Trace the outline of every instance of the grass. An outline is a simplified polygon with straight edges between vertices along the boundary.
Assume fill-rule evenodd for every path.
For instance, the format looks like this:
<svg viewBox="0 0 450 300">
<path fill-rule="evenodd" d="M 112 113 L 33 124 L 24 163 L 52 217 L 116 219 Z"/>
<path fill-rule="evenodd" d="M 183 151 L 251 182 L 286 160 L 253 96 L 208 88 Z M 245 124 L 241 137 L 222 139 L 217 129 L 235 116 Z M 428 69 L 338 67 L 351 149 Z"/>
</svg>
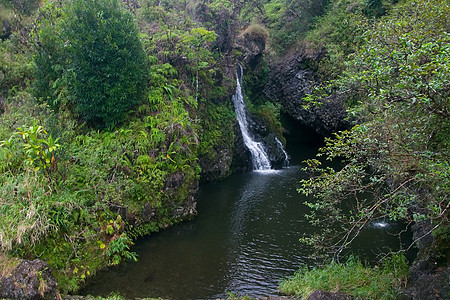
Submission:
<svg viewBox="0 0 450 300">
<path fill-rule="evenodd" d="M 398 291 L 401 286 L 405 284 L 408 273 L 408 267 L 406 259 L 403 255 L 393 255 L 385 260 L 381 266 L 373 267 L 364 266 L 359 259 L 352 256 L 348 259 L 346 263 L 338 263 L 333 261 L 322 268 L 315 268 L 308 270 L 306 267 L 299 270 L 293 277 L 282 282 L 278 289 L 284 294 L 299 296 L 306 300 L 315 290 L 320 290 L 332 292 L 341 292 L 353 296 L 358 299 L 396 299 L 398 295 Z"/>
<path fill-rule="evenodd" d="M 6 255 L 5 254 L 0 252 L 0 278 L 9 276 L 10 274 L 21 261 L 21 259 L 15 258 L 11 258 Z"/>
</svg>

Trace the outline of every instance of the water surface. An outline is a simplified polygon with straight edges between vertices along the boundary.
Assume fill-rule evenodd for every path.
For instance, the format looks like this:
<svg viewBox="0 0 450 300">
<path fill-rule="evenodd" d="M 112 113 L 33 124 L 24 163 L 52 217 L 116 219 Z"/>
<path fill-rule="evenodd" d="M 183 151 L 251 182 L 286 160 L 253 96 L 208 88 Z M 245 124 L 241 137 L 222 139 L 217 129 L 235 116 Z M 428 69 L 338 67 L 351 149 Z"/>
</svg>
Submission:
<svg viewBox="0 0 450 300">
<path fill-rule="evenodd" d="M 229 179 L 202 187 L 198 197 L 198 209 L 199 215 L 195 220 L 175 226 L 159 233 L 138 241 L 132 250 L 139 254 L 139 263 L 127 263 L 107 271 L 103 271 L 90 281 L 84 292 L 89 294 L 105 296 L 116 291 L 129 298 L 157 296 L 172 299 L 213 299 L 225 295 L 229 290 L 243 295 L 260 296 L 276 293 L 277 285 L 281 279 L 292 274 L 301 264 L 307 263 L 308 251 L 298 241 L 300 234 L 308 229 L 308 224 L 304 219 L 305 208 L 295 188 L 302 172 L 298 166 L 280 171 L 268 171 L 234 175 Z"/>
</svg>

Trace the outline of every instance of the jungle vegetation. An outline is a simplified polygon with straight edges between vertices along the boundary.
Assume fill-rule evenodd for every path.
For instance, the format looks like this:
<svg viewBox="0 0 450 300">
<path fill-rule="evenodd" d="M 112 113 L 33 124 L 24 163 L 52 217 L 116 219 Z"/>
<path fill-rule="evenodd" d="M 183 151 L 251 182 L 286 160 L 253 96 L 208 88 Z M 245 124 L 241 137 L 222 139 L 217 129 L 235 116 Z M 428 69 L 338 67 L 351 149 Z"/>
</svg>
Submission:
<svg viewBox="0 0 450 300">
<path fill-rule="evenodd" d="M 35 1 L 1 1 L 4 34 L 1 41 L 0 104 L 1 116 L 0 127 L 0 204 L 0 246 L 2 255 L 30 259 L 38 257 L 50 263 L 62 293 L 77 290 L 86 278 L 105 266 L 118 264 L 125 259 L 137 260 L 130 248 L 135 238 L 159 230 L 192 215 L 173 215 L 176 211 L 197 188 L 200 176 L 199 155 L 214 157 L 215 148 L 221 143 L 232 145 L 233 112 L 229 105 L 205 100 L 223 97 L 220 89 L 213 89 L 217 67 L 212 46 L 217 34 L 172 7 L 162 7 L 148 0 L 139 4 L 105 0 Z M 183 22 L 168 20 L 183 17 Z"/>
<path fill-rule="evenodd" d="M 311 195 L 320 200 L 309 203 L 314 213 L 320 211 L 327 222 L 337 222 L 347 234 L 335 239 L 324 248 L 337 255 L 355 238 L 360 230 L 371 221 L 381 218 L 406 221 L 408 225 L 426 220 L 431 223 L 430 231 L 440 231 L 448 226 L 449 160 L 449 65 L 449 8 L 446 1 L 406 1 L 391 8 L 382 8 L 386 15 L 364 21 L 364 11 L 355 10 L 354 15 L 349 18 L 350 28 L 357 28 L 350 47 L 345 43 L 339 45 L 339 51 L 333 51 L 318 69 L 327 72 L 331 62 L 336 61 L 333 68 L 340 68 L 341 72 L 337 73 L 305 100 L 308 105 L 317 105 L 332 92 L 344 98 L 348 113 L 354 125 L 351 129 L 336 133 L 326 140 L 326 144 L 317 156 L 332 160 L 339 157 L 344 165 L 342 169 L 323 167 L 318 159 L 308 160 L 306 170 L 314 174 L 311 179 L 303 180 L 300 191 L 307 195 Z M 311 34 L 311 38 L 317 42 L 317 37 L 326 26 L 322 23 Z M 354 205 L 344 205 L 350 199 L 354 199 Z M 331 20 L 323 16 L 324 23 Z M 343 64 L 337 63 L 344 57 Z"/>
<path fill-rule="evenodd" d="M 331 275 L 344 267 L 359 273 L 354 261 L 343 265 L 338 263 L 348 247 L 371 222 L 386 220 L 403 223 L 409 229 L 417 225 L 424 228 L 421 234 L 415 235 L 412 243 L 408 243 L 400 252 L 406 252 L 431 235 L 435 241 L 419 254 L 424 259 L 432 259 L 437 266 L 448 267 L 450 233 L 449 229 L 450 189 L 449 157 L 450 133 L 450 114 L 449 31 L 450 27 L 449 6 L 446 1 L 434 0 L 428 1 L 415 0 L 396 3 L 376 1 L 364 3 L 337 1 L 330 4 L 306 38 L 307 47 L 327 49 L 324 57 L 312 64 L 324 81 L 313 93 L 305 98 L 305 106 L 320 105 L 332 94 L 343 98 L 352 127 L 325 139 L 325 146 L 318 151 L 317 158 L 306 161 L 305 169 L 312 177 L 301 181 L 299 192 L 312 197 L 306 204 L 311 208 L 310 221 L 321 229 L 319 234 L 303 237 L 303 241 L 315 247 L 317 254 L 333 258 L 331 264 L 325 267 Z M 396 299 L 407 273 L 395 275 L 396 271 L 388 274 L 397 290 L 384 289 L 381 294 L 375 295 L 375 290 L 359 293 L 356 282 L 348 289 L 340 279 L 348 276 L 341 274 L 333 276 L 337 282 L 330 280 L 328 290 L 341 291 L 366 299 Z M 282 289 L 289 293 L 306 296 L 311 292 L 306 287 L 314 286 L 319 280 L 321 269 L 305 270 L 283 284 Z M 343 167 L 331 167 L 323 162 L 338 160 Z M 362 276 L 355 281 L 364 281 Z"/>
<path fill-rule="evenodd" d="M 229 99 L 234 81 L 224 68 L 244 55 L 233 46 L 240 37 L 266 44 L 262 66 L 246 78 L 246 87 L 254 102 L 249 105 L 252 111 L 266 119 L 269 127 L 281 133 L 278 116 L 280 108 L 261 93 L 272 64 L 299 50 L 320 54 L 308 64 L 323 84 L 304 100 L 305 106 L 318 105 L 332 94 L 343 98 L 352 127 L 327 139 L 317 158 L 305 162 L 311 178 L 302 181 L 299 191 L 311 196 L 311 222 L 318 225 L 333 223 L 319 235 L 302 239 L 337 260 L 342 252 L 368 223 L 380 217 L 406 222 L 408 226 L 425 221 L 438 244 L 435 254 L 443 265 L 448 262 L 449 229 L 449 65 L 449 6 L 445 0 L 362 1 L 352 0 L 308 1 L 304 0 L 205 0 L 68 0 L 0 0 L 0 160 L 0 257 L 39 258 L 49 262 L 63 293 L 77 290 L 86 278 L 105 266 L 118 264 L 125 259 L 137 260 L 130 247 L 135 239 L 180 221 L 185 217 L 173 214 L 197 188 L 201 175 L 200 158 L 214 163 L 224 146 L 232 153 L 234 114 Z M 323 159 L 342 161 L 341 169 L 324 166 Z M 352 264 L 359 269 L 359 260 L 352 260 Z"/>
</svg>

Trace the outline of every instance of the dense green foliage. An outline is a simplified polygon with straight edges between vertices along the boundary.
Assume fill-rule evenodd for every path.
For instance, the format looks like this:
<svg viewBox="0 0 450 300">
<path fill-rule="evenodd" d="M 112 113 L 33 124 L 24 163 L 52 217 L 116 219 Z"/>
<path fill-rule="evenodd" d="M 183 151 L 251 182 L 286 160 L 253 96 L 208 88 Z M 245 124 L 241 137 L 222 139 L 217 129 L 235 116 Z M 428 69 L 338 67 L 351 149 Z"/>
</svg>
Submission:
<svg viewBox="0 0 450 300">
<path fill-rule="evenodd" d="M 348 258 L 347 263 L 338 263 L 334 261 L 321 268 L 313 268 L 308 270 L 306 267 L 301 269 L 291 278 L 283 282 L 279 288 L 282 293 L 289 295 L 296 295 L 306 300 L 313 292 L 317 290 L 337 292 L 341 292 L 359 299 L 398 299 L 399 289 L 405 285 L 408 274 L 408 265 L 404 255 L 395 255 L 384 260 L 382 266 L 373 268 L 362 264 L 360 260 L 352 256 Z"/>
<path fill-rule="evenodd" d="M 45 19 L 41 19 L 38 23 L 36 65 L 36 96 L 49 103 L 50 107 L 58 107 L 60 99 L 59 94 L 67 90 L 70 96 L 68 100 L 82 120 L 98 127 L 111 127 L 123 121 L 126 113 L 134 106 L 142 101 L 147 84 L 146 79 L 147 75 L 146 60 L 139 37 L 139 32 L 130 13 L 120 6 L 118 1 L 92 0 L 77 0 L 67 2 L 61 10 L 53 3 L 47 3 L 43 11 Z"/>
<path fill-rule="evenodd" d="M 233 121 L 235 117 L 233 110 L 229 107 L 212 103 L 208 103 L 204 108 L 207 112 L 202 120 L 202 136 L 201 143 L 199 147 L 199 155 L 212 164 L 218 157 L 219 145 L 228 145 L 231 151 L 231 146 L 234 140 Z"/>
<path fill-rule="evenodd" d="M 36 31 L 14 32 L 9 39 L 1 42 L 2 60 L 0 111 L 2 115 L 0 123 L 0 204 L 0 246 L 2 255 L 23 258 L 40 257 L 51 265 L 62 292 L 76 290 L 86 278 L 107 265 L 115 265 L 126 259 L 136 260 L 136 255 L 129 249 L 134 239 L 192 216 L 187 213 L 176 213 L 195 192 L 199 180 L 198 147 L 202 145 L 201 155 L 208 156 L 221 143 L 231 144 L 233 115 L 224 104 L 217 104 L 218 117 L 198 121 L 198 116 L 207 115 L 210 106 L 203 97 L 210 94 L 221 95 L 221 89 L 212 89 L 214 58 L 209 49 L 216 35 L 192 22 L 180 25 L 179 31 L 170 31 L 170 23 L 165 27 L 154 27 L 154 33 L 139 34 L 132 15 L 116 1 L 97 1 L 95 6 L 89 1 L 71 1 L 59 6 L 59 2 L 46 2 L 39 11 Z M 141 11 L 147 7 L 143 4 L 135 13 L 142 29 L 167 17 L 178 15 L 180 11 L 164 12 L 162 19 L 146 20 Z M 220 128 L 209 125 L 227 115 Z M 174 52 L 163 52 L 170 45 L 174 45 Z"/>
<path fill-rule="evenodd" d="M 335 224 L 344 234 L 327 229 L 321 234 L 309 240 L 322 250 L 337 254 L 350 243 L 367 224 L 380 217 L 404 221 L 408 225 L 422 221 L 431 222 L 431 231 L 440 227 L 447 228 L 450 204 L 448 197 L 450 191 L 449 178 L 449 103 L 450 90 L 449 53 L 449 7 L 445 0 L 417 0 L 397 5 L 385 16 L 371 24 L 360 26 L 361 45 L 355 48 L 354 53 L 346 59 L 344 72 L 327 86 L 308 99 L 314 101 L 332 92 L 339 93 L 346 98 L 349 115 L 358 122 L 352 129 L 338 133 L 332 138 L 326 139 L 326 145 L 318 154 L 329 160 L 341 158 L 345 166 L 340 169 L 322 167 L 319 159 L 308 160 L 307 170 L 314 175 L 311 179 L 303 180 L 302 192 L 317 199 L 308 203 L 313 210 L 312 217 L 317 223 Z"/>
<path fill-rule="evenodd" d="M 228 97 L 234 90 L 235 78 L 229 78 L 238 57 L 246 55 L 234 48 L 240 38 L 266 47 L 259 64 L 247 70 L 244 83 L 250 111 L 261 118 L 267 128 L 281 137 L 280 106 L 271 102 L 262 92 L 269 76 L 270 60 L 297 48 L 316 54 L 317 60 L 307 62 L 321 79 L 331 80 L 305 99 L 305 106 L 313 105 L 334 94 L 344 98 L 353 127 L 328 139 L 319 157 L 343 161 L 343 168 L 322 167 L 320 159 L 308 160 L 306 169 L 314 176 L 302 182 L 301 192 L 313 196 L 309 203 L 313 223 L 328 225 L 320 235 L 307 239 L 325 253 L 339 254 L 372 220 L 381 217 L 404 221 L 408 224 L 428 220 L 439 244 L 438 251 L 448 251 L 449 181 L 449 7 L 445 0 L 361 1 L 210 0 L 206 1 L 146 0 L 134 1 L 98 0 L 45 1 L 3 0 L 0 4 L 1 37 L 0 50 L 0 257 L 40 258 L 49 262 L 63 292 L 75 290 L 98 269 L 136 258 L 130 247 L 136 238 L 168 226 L 190 216 L 176 213 L 195 192 L 201 175 L 199 160 L 207 164 L 216 163 L 224 153 L 234 154 L 234 114 Z M 400 259 L 377 270 L 363 267 L 357 259 L 351 259 L 345 268 L 334 262 L 324 272 L 340 274 L 350 267 L 362 274 L 349 285 L 369 277 L 379 278 L 385 288 L 366 292 L 367 297 L 390 298 L 394 291 L 384 282 L 394 274 L 387 266 L 405 266 Z M 304 272 L 308 278 L 322 271 Z M 308 294 L 295 288 L 290 293 Z M 404 276 L 401 270 L 394 278 Z"/>
<path fill-rule="evenodd" d="M 175 221 L 170 215 L 185 199 L 198 174 L 194 137 L 189 133 L 192 129 L 185 111 L 178 101 L 168 105 L 159 104 L 161 108 L 158 113 L 143 120 L 137 119 L 114 132 L 100 132 L 89 131 L 85 134 L 77 134 L 80 129 L 74 122 L 52 120 L 52 116 L 42 119 L 50 127 L 53 122 L 66 122 L 60 125 L 65 128 L 58 141 L 47 135 L 42 126 L 35 124 L 19 128 L 8 138 L 8 125 L 15 121 L 22 109 L 11 106 L 2 122 L 2 145 L 0 153 L 3 162 L 2 177 L 0 235 L 2 251 L 21 257 L 39 257 L 48 261 L 54 269 L 62 290 L 75 289 L 79 282 L 106 264 L 117 264 L 123 259 L 135 259 L 134 255 L 129 251 L 130 237 L 149 233 Z M 111 210 L 115 208 L 126 207 L 128 215 L 140 215 L 148 208 L 158 216 L 151 219 L 151 223 L 135 222 L 132 226 Z M 183 171 L 184 181 L 175 191 L 167 187 L 166 182 Z M 31 108 L 29 99 L 27 104 L 34 113 L 41 111 L 38 107 Z"/>
</svg>

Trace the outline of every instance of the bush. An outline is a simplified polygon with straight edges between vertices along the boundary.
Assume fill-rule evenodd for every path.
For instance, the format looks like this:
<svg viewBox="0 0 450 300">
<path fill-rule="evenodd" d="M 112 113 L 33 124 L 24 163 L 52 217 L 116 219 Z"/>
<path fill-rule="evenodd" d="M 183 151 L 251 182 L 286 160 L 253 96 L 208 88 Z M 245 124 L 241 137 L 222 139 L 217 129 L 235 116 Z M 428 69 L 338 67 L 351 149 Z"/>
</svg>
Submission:
<svg viewBox="0 0 450 300">
<path fill-rule="evenodd" d="M 78 113 L 82 120 L 95 127 L 111 127 L 123 121 L 126 113 L 144 98 L 147 82 L 147 62 L 139 37 L 139 32 L 130 13 L 121 7 L 118 1 L 100 0 L 73 0 L 68 2 L 62 11 L 50 4 L 42 10 L 41 15 L 44 19 L 39 24 L 38 34 L 39 40 L 35 62 L 36 66 L 36 96 L 41 97 L 52 106 L 58 106 L 67 87 L 74 110 Z"/>
<path fill-rule="evenodd" d="M 263 26 L 259 24 L 252 24 L 245 30 L 244 34 L 245 38 L 250 39 L 248 40 L 254 41 L 258 43 L 262 43 L 266 44 L 267 41 L 269 36 L 269 31 Z"/>
</svg>

